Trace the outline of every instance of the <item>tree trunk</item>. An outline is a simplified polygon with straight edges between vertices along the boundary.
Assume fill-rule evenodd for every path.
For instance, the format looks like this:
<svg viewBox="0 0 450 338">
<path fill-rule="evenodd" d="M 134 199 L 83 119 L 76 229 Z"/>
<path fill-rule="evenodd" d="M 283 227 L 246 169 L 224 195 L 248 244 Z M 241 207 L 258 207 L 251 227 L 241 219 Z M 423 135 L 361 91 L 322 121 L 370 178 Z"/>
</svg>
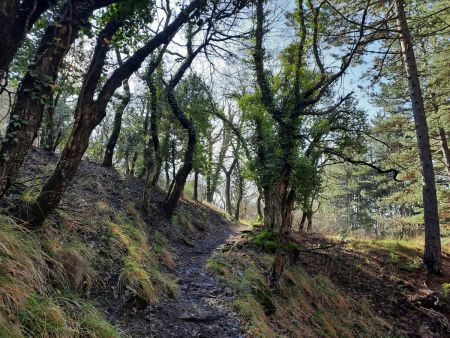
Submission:
<svg viewBox="0 0 450 338">
<path fill-rule="evenodd" d="M 90 135 L 95 126 L 88 118 L 95 113 L 90 109 L 82 112 L 82 117 L 76 121 L 68 141 L 52 174 L 45 183 L 35 203 L 27 210 L 21 211 L 21 219 L 25 220 L 32 226 L 39 226 L 56 207 L 74 176 L 77 170 L 82 157 L 88 146 Z"/>
<path fill-rule="evenodd" d="M 240 218 L 240 209 L 243 197 L 244 191 L 244 178 L 240 175 L 239 174 L 238 181 L 238 192 L 237 196 L 235 213 L 234 218 L 235 221 L 238 222 Z"/>
<path fill-rule="evenodd" d="M 307 224 L 307 231 L 308 233 L 312 231 L 312 212 L 308 212 L 306 216 L 307 218 L 308 223 Z"/>
<path fill-rule="evenodd" d="M 11 111 L 11 118 L 7 128 L 5 137 L 0 146 L 0 196 L 3 196 L 8 189 L 14 182 L 18 171 L 35 138 L 40 127 L 44 111 L 53 94 L 53 90 L 60 66 L 70 47 L 76 38 L 81 27 L 86 24 L 93 11 L 114 1 L 82 1 L 68 0 L 63 6 L 59 15 L 52 24 L 48 26 L 40 42 L 34 61 L 18 87 L 14 104 Z"/>
<path fill-rule="evenodd" d="M 165 163 L 165 168 L 164 166 L 165 172 L 165 180 L 166 190 L 169 191 L 170 185 L 171 183 L 169 169 L 170 169 L 170 165 L 168 160 L 166 160 Z"/>
<path fill-rule="evenodd" d="M 268 189 L 265 192 L 264 223 L 267 229 L 271 229 L 280 239 L 289 237 L 292 226 L 292 214 L 294 203 L 293 192 L 289 190 L 290 169 L 286 167 L 282 170 L 281 174 L 275 183 Z"/>
<path fill-rule="evenodd" d="M 397 14 L 397 21 L 401 37 L 400 41 L 403 59 L 408 80 L 410 94 L 414 119 L 423 179 L 423 196 L 425 231 L 425 243 L 424 262 L 429 272 L 436 273 L 440 273 L 441 267 L 441 253 L 440 230 L 438 211 L 438 205 L 435 182 L 435 178 L 432 159 L 432 154 L 429 139 L 428 129 L 416 61 L 414 53 L 412 41 L 409 30 L 404 9 L 404 0 L 396 0 L 395 3 Z"/>
<path fill-rule="evenodd" d="M 231 193 L 231 172 L 225 172 L 225 209 L 228 215 L 232 216 L 232 212 Z"/>
<path fill-rule="evenodd" d="M 195 170 L 194 175 L 194 179 L 193 196 L 193 200 L 198 201 L 198 187 L 199 175 L 199 171 L 197 170 Z"/>
<path fill-rule="evenodd" d="M 228 170 L 222 164 L 222 169 L 224 173 L 225 177 L 225 209 L 228 215 L 232 216 L 232 212 L 231 191 L 231 178 L 235 167 L 237 163 L 237 159 L 236 156 Z"/>
<path fill-rule="evenodd" d="M 441 148 L 443 156 L 444 163 L 446 167 L 447 174 L 450 176 L 450 151 L 448 145 L 446 132 L 445 132 L 444 128 L 440 127 L 439 129 L 439 133 L 441 142 Z"/>
<path fill-rule="evenodd" d="M 6 76 L 10 65 L 13 60 L 16 53 L 23 41 L 27 33 L 38 19 L 55 1 L 51 0 L 25 0 L 21 1 L 15 0 L 3 0 L 0 4 L 0 26 L 2 29 L 0 43 L 0 85 Z"/>
<path fill-rule="evenodd" d="M 130 168 L 129 161 L 130 151 L 128 145 L 127 148 L 125 151 L 124 159 L 125 161 L 125 174 L 128 176 L 130 173 Z"/>
<path fill-rule="evenodd" d="M 135 169 L 136 163 L 138 156 L 138 152 L 134 152 L 133 157 L 131 163 L 130 172 L 130 176 L 132 176 L 132 178 L 135 174 Z"/>
<path fill-rule="evenodd" d="M 54 151 L 54 146 L 56 139 L 54 122 L 54 118 L 55 108 L 59 100 L 59 93 L 53 100 L 52 98 L 52 102 L 47 109 L 45 119 L 45 125 L 43 129 L 43 149 L 48 152 L 53 153 Z"/>
<path fill-rule="evenodd" d="M 28 210 L 23 209 L 19 210 L 19 218 L 27 222 L 32 226 L 39 226 L 58 205 L 65 191 L 75 175 L 83 155 L 87 148 L 89 143 L 89 139 L 94 128 L 99 124 L 106 114 L 106 110 L 93 101 L 93 97 L 96 91 L 96 86 L 102 74 L 103 67 L 110 45 L 104 43 L 105 40 L 109 41 L 125 22 L 119 17 L 117 20 L 113 20 L 104 27 L 98 36 L 92 59 L 87 72 L 83 81 L 82 89 L 79 94 L 75 114 L 75 121 L 68 140 L 62 153 L 52 174 L 43 186 L 35 202 L 30 206 Z"/>
<path fill-rule="evenodd" d="M 122 124 L 122 120 L 123 114 L 129 102 L 130 102 L 131 96 L 129 88 L 127 81 L 125 81 L 123 85 L 125 94 L 120 98 L 120 103 L 116 111 L 114 118 L 113 130 L 109 138 L 106 146 L 103 160 L 102 165 L 106 167 L 112 167 L 113 161 L 114 150 L 118 139 L 119 138 Z"/>
<path fill-rule="evenodd" d="M 176 206 L 184 188 L 188 176 L 193 167 L 193 161 L 196 142 L 196 133 L 192 120 L 186 117 L 184 113 L 178 105 L 173 90 L 174 86 L 167 88 L 167 96 L 168 102 L 173 112 L 176 116 L 180 123 L 187 132 L 188 134 L 188 144 L 184 155 L 184 159 L 183 163 L 175 176 L 173 186 L 170 190 L 165 202 L 164 207 L 166 217 L 170 219 L 173 215 Z"/>
<path fill-rule="evenodd" d="M 302 216 L 299 226 L 299 230 L 300 232 L 304 232 L 305 231 L 305 227 L 306 217 L 307 219 L 306 214 L 306 212 L 304 212 L 303 211 Z"/>
</svg>

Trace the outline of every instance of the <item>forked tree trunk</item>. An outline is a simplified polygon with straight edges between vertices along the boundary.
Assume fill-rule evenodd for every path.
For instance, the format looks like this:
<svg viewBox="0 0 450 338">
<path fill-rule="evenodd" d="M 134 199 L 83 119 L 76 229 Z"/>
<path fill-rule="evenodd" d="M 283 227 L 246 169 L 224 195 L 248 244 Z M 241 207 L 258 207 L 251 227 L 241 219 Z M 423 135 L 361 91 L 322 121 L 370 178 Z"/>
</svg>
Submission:
<svg viewBox="0 0 450 338">
<path fill-rule="evenodd" d="M 231 190 L 231 178 L 235 167 L 237 163 L 237 158 L 235 158 L 232 163 L 229 169 L 227 170 L 222 164 L 222 169 L 224 173 L 225 177 L 225 209 L 228 215 L 232 216 L 232 211 Z"/>
<path fill-rule="evenodd" d="M 395 0 L 395 4 L 397 15 L 397 21 L 400 32 L 400 37 L 401 49 L 407 77 L 408 81 L 414 119 L 423 179 L 423 199 L 424 211 L 425 233 L 425 241 L 424 262 L 429 272 L 436 273 L 440 273 L 441 267 L 441 252 L 440 229 L 438 211 L 438 204 L 436 191 L 434 170 L 433 166 L 431 149 L 429 140 L 428 127 L 424 107 L 417 66 L 411 37 L 405 13 L 403 0 Z"/>
</svg>

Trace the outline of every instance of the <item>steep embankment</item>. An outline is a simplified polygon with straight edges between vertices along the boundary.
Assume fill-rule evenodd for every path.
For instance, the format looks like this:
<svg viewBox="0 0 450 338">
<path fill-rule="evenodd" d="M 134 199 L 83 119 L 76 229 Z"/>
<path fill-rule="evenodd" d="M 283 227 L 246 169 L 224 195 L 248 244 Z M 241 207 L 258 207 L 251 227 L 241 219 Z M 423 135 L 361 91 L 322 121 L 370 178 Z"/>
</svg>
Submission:
<svg viewBox="0 0 450 338">
<path fill-rule="evenodd" d="M 204 263 L 213 250 L 224 242 L 233 230 L 232 225 L 219 213 L 199 204 L 182 201 L 173 220 L 169 222 L 163 217 L 161 205 L 165 193 L 155 190 L 151 196 L 148 216 L 140 211 L 143 181 L 135 178 L 129 179 L 121 177 L 117 172 L 84 161 L 73 183 L 57 211 L 41 230 L 31 231 L 18 227 L 11 218 L 3 215 L 0 221 L 0 337 L 19 337 L 23 336 L 44 337 L 108 337 L 131 336 L 135 337 L 210 336 L 237 337 L 241 335 L 239 322 L 225 305 L 231 294 L 218 285 L 216 280 L 204 272 Z M 5 213 L 19 203 L 27 203 L 32 199 L 58 159 L 36 150 L 29 157 L 10 196 L 2 202 Z"/>
</svg>

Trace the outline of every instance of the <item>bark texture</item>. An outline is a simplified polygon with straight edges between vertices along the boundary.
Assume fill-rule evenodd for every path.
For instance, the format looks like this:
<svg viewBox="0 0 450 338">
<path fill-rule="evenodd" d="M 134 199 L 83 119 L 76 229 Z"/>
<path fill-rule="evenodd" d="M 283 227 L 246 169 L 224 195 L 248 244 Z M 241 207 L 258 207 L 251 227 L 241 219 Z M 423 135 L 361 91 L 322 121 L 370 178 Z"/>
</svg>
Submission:
<svg viewBox="0 0 450 338">
<path fill-rule="evenodd" d="M 416 61 L 411 37 L 405 13 L 403 0 L 396 0 L 395 4 L 397 15 L 397 21 L 400 32 L 400 41 L 403 59 L 407 76 L 417 139 L 423 179 L 423 198 L 425 230 L 425 243 L 424 262 L 429 272 L 436 273 L 440 273 L 441 267 L 441 252 L 440 229 L 438 211 L 438 205 L 435 182 L 435 177 L 432 159 L 432 154 L 429 139 L 428 127 L 426 117 Z"/>
<path fill-rule="evenodd" d="M 2 83 L 8 71 L 10 65 L 13 60 L 16 53 L 23 41 L 27 33 L 39 18 L 49 7 L 51 5 L 57 1 L 53 0 L 25 0 L 21 1 L 17 0 L 4 0 L 0 2 L 0 26 L 2 29 L 0 43 L 0 83 Z"/>
<path fill-rule="evenodd" d="M 445 128 L 440 127 L 439 129 L 439 133 L 441 142 L 441 149 L 443 157 L 444 163 L 446 167 L 447 174 L 450 176 L 450 151 L 448 145 L 447 139 L 447 135 L 444 129 Z"/>
<path fill-rule="evenodd" d="M 78 34 L 81 27 L 86 24 L 89 17 L 94 10 L 110 4 L 114 0 L 68 0 L 64 4 L 59 15 L 53 23 L 48 26 L 41 40 L 33 63 L 19 85 L 16 96 L 15 103 L 11 111 L 11 116 L 4 139 L 0 146 L 0 197 L 5 193 L 15 180 L 18 171 L 39 130 L 46 106 L 51 103 L 54 85 L 62 62 Z"/>
</svg>

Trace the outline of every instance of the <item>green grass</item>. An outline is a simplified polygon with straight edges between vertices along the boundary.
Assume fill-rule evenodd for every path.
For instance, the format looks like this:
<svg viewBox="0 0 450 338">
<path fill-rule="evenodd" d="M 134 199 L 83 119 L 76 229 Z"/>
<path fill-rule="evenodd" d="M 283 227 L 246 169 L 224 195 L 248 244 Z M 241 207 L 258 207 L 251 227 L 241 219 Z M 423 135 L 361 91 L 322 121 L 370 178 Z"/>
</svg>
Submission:
<svg viewBox="0 0 450 338">
<path fill-rule="evenodd" d="M 421 269 L 422 268 L 423 242 L 419 239 L 404 240 L 386 239 L 381 240 L 367 239 L 351 239 L 347 245 L 347 247 L 357 251 L 376 256 L 383 260 L 388 264 L 404 271 L 413 272 Z"/>
<path fill-rule="evenodd" d="M 179 294 L 178 286 L 175 278 L 161 269 L 161 261 L 167 262 L 167 258 L 162 257 L 170 256 L 165 238 L 160 233 L 155 232 L 149 242 L 142 224 L 144 223 L 138 218 L 138 213 L 133 214 L 133 219 L 128 218 L 123 214 L 117 213 L 114 222 L 106 219 L 105 224 L 109 230 L 108 239 L 114 249 L 115 255 L 122 258 L 123 267 L 119 278 L 118 285 L 120 292 L 127 290 L 148 303 L 157 303 L 160 299 L 160 297 L 165 295 L 174 298 Z"/>
</svg>

